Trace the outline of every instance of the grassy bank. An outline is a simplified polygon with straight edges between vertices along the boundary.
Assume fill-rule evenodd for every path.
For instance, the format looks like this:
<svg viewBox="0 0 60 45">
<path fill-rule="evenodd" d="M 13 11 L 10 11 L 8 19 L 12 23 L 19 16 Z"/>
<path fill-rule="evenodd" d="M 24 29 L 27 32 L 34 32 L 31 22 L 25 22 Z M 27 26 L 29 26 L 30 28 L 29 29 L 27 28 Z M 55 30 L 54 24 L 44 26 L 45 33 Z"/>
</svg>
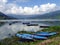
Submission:
<svg viewBox="0 0 60 45">
<path fill-rule="evenodd" d="M 13 36 L 10 38 L 6 38 L 0 41 L 0 45 L 45 45 L 43 44 L 48 45 L 59 45 L 60 43 L 60 26 L 51 26 L 51 27 L 44 29 L 41 31 L 50 32 L 58 32 L 58 34 L 50 37 L 49 36 L 47 40 L 39 40 L 28 42 L 20 42 L 18 37 L 14 36 Z M 22 31 L 20 32 L 16 32 L 19 33 L 27 33 L 31 34 L 35 32 L 30 32 Z M 39 32 L 39 31 L 38 30 L 38 32 Z M 53 41 L 52 42 L 52 40 L 53 40 Z M 50 41 L 50 42 L 49 43 L 49 41 Z"/>
</svg>

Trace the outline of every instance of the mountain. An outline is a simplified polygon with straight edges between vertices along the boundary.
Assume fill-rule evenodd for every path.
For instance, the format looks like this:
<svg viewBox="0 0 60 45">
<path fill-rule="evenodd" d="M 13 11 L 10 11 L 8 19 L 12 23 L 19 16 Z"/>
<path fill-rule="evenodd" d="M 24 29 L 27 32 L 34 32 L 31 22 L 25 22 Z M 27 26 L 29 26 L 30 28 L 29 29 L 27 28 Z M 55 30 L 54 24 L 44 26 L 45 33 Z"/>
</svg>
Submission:
<svg viewBox="0 0 60 45">
<path fill-rule="evenodd" d="M 37 14 L 33 15 L 14 15 L 12 14 L 6 15 L 0 12 L 0 19 L 60 19 L 60 10 L 52 12 L 44 14 L 39 15 L 41 14 L 35 15 Z"/>
<path fill-rule="evenodd" d="M 1 12 L 0 13 L 0 20 L 7 19 L 15 19 L 12 17 L 8 16 Z"/>
<path fill-rule="evenodd" d="M 56 11 L 44 14 L 40 15 L 41 14 L 35 15 L 11 15 L 13 14 L 9 15 L 9 16 L 19 19 L 60 19 L 60 10 L 59 10 L 57 11 Z"/>
<path fill-rule="evenodd" d="M 38 19 L 60 19 L 60 10 L 58 11 L 56 11 L 48 13 L 41 15 L 37 15 L 34 17 L 33 16 L 33 20 L 34 18 Z"/>
</svg>

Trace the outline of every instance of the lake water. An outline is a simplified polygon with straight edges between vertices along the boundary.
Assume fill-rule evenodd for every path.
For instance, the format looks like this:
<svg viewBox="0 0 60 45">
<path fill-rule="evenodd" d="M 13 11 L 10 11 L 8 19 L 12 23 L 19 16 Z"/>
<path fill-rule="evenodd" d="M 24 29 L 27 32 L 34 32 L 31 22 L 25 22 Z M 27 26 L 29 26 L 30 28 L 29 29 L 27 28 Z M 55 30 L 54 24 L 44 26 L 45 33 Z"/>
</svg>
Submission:
<svg viewBox="0 0 60 45">
<path fill-rule="evenodd" d="M 44 21 L 33 21 L 29 23 L 35 23 L 40 25 L 36 26 L 31 26 L 23 25 L 21 22 L 10 25 L 8 24 L 10 23 L 7 23 L 0 27 L 0 39 L 3 39 L 7 37 L 10 37 L 9 34 L 13 35 L 19 31 L 28 31 L 35 32 L 39 30 L 40 30 L 44 29 L 39 27 L 40 26 L 58 26 L 59 25 L 60 27 L 60 21 L 46 21 L 48 22 Z"/>
</svg>

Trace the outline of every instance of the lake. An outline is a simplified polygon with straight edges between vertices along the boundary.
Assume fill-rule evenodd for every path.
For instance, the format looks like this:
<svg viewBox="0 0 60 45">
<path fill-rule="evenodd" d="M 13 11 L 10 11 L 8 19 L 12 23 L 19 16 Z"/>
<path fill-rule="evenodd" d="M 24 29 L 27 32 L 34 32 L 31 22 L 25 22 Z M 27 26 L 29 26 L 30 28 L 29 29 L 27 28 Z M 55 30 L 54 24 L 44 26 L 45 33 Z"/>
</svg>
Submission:
<svg viewBox="0 0 60 45">
<path fill-rule="evenodd" d="M 31 31 L 31 32 L 35 32 L 39 30 L 42 30 L 43 28 L 40 28 L 40 26 L 60 26 L 60 21 L 32 21 L 30 22 L 31 24 L 38 24 L 38 26 L 27 26 L 27 25 L 22 24 L 22 22 L 14 23 L 12 25 L 9 25 L 9 22 L 6 22 L 5 24 L 0 27 L 0 39 L 3 39 L 7 37 L 10 37 L 9 34 L 13 35 L 19 31 Z M 24 21 L 23 21 L 24 22 Z M 28 21 L 27 22 L 28 22 Z M 10 23 L 11 23 L 11 22 Z"/>
</svg>

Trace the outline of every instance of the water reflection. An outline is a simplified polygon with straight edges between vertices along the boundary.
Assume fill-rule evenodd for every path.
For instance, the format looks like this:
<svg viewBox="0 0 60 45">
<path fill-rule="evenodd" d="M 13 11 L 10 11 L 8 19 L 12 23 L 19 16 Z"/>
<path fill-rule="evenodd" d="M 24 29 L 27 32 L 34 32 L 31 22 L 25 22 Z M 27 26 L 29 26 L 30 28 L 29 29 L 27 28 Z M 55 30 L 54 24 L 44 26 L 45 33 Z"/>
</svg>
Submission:
<svg viewBox="0 0 60 45">
<path fill-rule="evenodd" d="M 28 31 L 35 32 L 39 30 L 44 29 L 39 27 L 40 26 L 49 26 L 56 25 L 54 26 L 59 25 L 60 25 L 60 21 L 56 21 L 48 22 L 50 21 L 46 22 L 47 21 L 43 22 L 41 21 L 39 22 L 31 22 L 33 25 L 33 23 L 37 23 L 39 25 L 37 26 L 31 26 L 23 25 L 23 24 L 19 22 L 20 23 L 15 23 L 11 25 L 8 24 L 10 23 L 7 23 L 0 27 L 0 39 L 5 39 L 3 38 L 9 37 L 9 34 L 13 35 L 19 31 Z"/>
<path fill-rule="evenodd" d="M 3 38 L 9 37 L 9 34 L 13 35 L 19 31 L 28 31 L 35 32 L 42 29 L 44 28 L 40 28 L 38 24 L 38 26 L 30 26 L 24 25 L 20 23 L 16 23 L 11 25 L 8 24 L 10 23 L 6 23 L 6 24 L 0 27 L 0 39 L 5 39 Z M 40 25 L 42 25 L 41 23 Z"/>
</svg>

